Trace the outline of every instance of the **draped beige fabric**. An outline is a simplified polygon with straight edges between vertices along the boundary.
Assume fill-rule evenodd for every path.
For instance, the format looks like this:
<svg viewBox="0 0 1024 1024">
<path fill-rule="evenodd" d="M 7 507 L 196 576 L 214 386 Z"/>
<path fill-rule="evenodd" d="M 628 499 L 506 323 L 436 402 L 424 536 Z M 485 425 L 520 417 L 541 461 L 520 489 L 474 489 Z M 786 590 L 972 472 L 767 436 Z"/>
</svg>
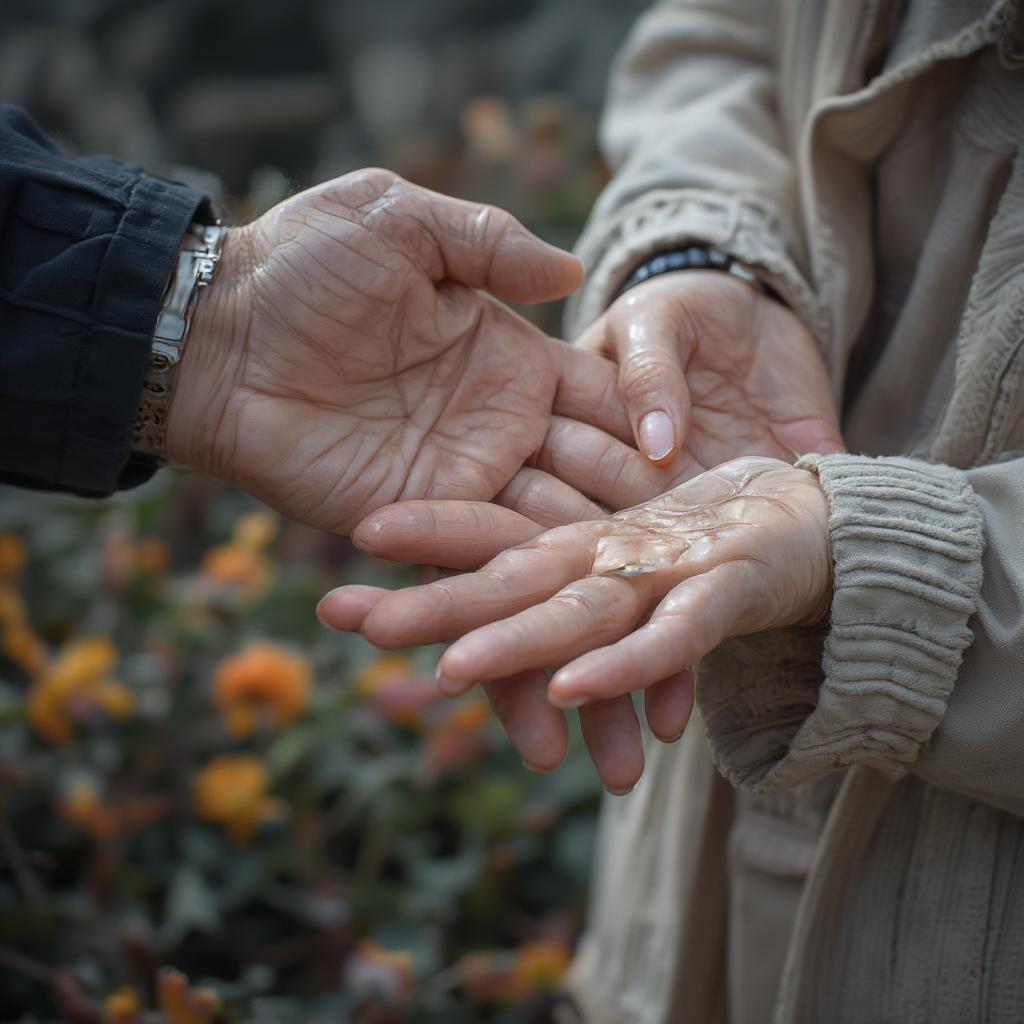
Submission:
<svg viewBox="0 0 1024 1024">
<path fill-rule="evenodd" d="M 589 278 L 568 312 L 572 336 L 593 321 L 634 266 L 657 251 L 694 239 L 716 244 L 756 266 L 810 326 L 823 348 L 852 456 L 809 457 L 829 500 L 836 592 L 829 629 L 780 631 L 726 643 L 699 669 L 698 702 L 702 717 L 676 747 L 652 746 L 647 775 L 633 795 L 609 800 L 601 835 L 592 920 L 574 968 L 573 985 L 590 1024 L 825 1022 L 832 1024 L 1015 1022 L 1024 1019 L 1024 144 L 1024 17 L 1011 0 L 827 0 L 672 0 L 656 4 L 634 29 L 613 74 L 603 140 L 615 173 L 579 244 Z"/>
</svg>

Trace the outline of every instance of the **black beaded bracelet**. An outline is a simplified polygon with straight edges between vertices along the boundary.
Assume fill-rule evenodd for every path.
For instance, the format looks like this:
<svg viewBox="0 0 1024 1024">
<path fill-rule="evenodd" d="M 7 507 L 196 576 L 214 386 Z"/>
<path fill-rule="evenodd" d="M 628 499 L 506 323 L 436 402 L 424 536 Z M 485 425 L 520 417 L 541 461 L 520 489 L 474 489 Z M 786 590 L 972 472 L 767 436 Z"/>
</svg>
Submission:
<svg viewBox="0 0 1024 1024">
<path fill-rule="evenodd" d="M 653 278 L 666 273 L 682 270 L 712 270 L 727 273 L 744 281 L 771 298 L 782 301 L 777 292 L 765 284 L 751 268 L 726 252 L 713 246 L 694 244 L 684 248 L 662 252 L 642 264 L 627 278 L 614 295 L 613 301 L 629 290 Z"/>
</svg>

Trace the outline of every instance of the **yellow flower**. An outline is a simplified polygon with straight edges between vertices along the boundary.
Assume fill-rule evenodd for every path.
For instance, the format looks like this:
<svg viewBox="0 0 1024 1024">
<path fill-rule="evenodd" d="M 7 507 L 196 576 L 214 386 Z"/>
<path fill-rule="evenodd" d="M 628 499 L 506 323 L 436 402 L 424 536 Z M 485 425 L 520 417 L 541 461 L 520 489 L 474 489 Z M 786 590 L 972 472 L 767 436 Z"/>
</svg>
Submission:
<svg viewBox="0 0 1024 1024">
<path fill-rule="evenodd" d="M 205 555 L 200 569 L 202 579 L 217 587 L 235 591 L 237 595 L 247 601 L 254 602 L 265 596 L 273 580 L 272 566 L 266 556 L 260 551 L 238 543 L 231 543 L 211 548 Z"/>
<path fill-rule="evenodd" d="M 110 638 L 103 635 L 97 635 L 70 644 L 64 649 L 51 666 L 48 676 L 55 684 L 74 690 L 82 687 L 109 674 L 117 661 L 117 650 Z"/>
<path fill-rule="evenodd" d="M 249 841 L 257 825 L 280 815 L 281 802 L 267 795 L 269 776 L 263 763 L 256 756 L 220 756 L 209 762 L 196 777 L 193 794 L 193 805 L 198 816 L 221 825 L 233 840 L 240 843 Z"/>
<path fill-rule="evenodd" d="M 504 986 L 507 996 L 518 1001 L 538 991 L 546 991 L 557 988 L 571 961 L 571 950 L 568 944 L 558 939 L 544 939 L 523 945 L 517 952 Z"/>
<path fill-rule="evenodd" d="M 3 532 L 0 536 L 0 578 L 12 578 L 20 573 L 26 561 L 27 554 L 23 539 L 17 535 Z"/>
<path fill-rule="evenodd" d="M 279 530 L 279 520 L 264 512 L 254 512 L 243 516 L 236 521 L 232 534 L 235 543 L 255 550 L 262 550 L 269 546 L 276 536 Z"/>
<path fill-rule="evenodd" d="M 61 817 L 96 838 L 104 838 L 112 833 L 114 829 L 113 815 L 103 805 L 98 788 L 89 777 L 79 776 L 74 780 L 66 795 L 58 804 L 58 811 Z"/>
<path fill-rule="evenodd" d="M 117 661 L 117 652 L 111 640 L 103 635 L 70 643 L 35 681 L 29 691 L 27 702 L 28 721 L 37 733 L 54 745 L 63 745 L 71 739 L 76 719 L 87 717 L 90 712 L 98 710 L 115 719 L 126 719 L 134 713 L 134 699 L 129 689 L 109 676 Z"/>
<path fill-rule="evenodd" d="M 108 1024 L 135 1024 L 140 1018 L 142 1007 L 138 994 L 132 986 L 124 986 L 107 996 L 104 1002 L 105 1017 Z"/>
<path fill-rule="evenodd" d="M 249 734 L 256 726 L 258 717 L 264 716 L 277 726 L 285 726 L 299 717 L 308 705 L 312 682 L 312 667 L 307 657 L 268 642 L 258 642 L 221 662 L 216 671 L 214 689 L 215 701 L 223 714 L 228 731 L 237 736 Z"/>
</svg>

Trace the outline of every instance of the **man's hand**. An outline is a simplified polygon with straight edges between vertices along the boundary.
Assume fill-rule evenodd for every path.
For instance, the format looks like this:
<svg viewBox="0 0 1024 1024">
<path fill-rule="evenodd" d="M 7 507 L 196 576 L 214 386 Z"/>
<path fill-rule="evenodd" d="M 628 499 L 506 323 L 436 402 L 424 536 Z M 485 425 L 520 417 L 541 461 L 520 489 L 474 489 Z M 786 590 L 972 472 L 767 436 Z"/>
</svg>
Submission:
<svg viewBox="0 0 1024 1024">
<path fill-rule="evenodd" d="M 344 534 L 373 509 L 404 498 L 492 499 L 502 492 L 544 440 L 553 410 L 628 437 L 628 426 L 614 393 L 614 370 L 604 361 L 551 340 L 485 292 L 522 303 L 561 298 L 578 284 L 581 272 L 577 259 L 540 241 L 502 210 L 451 199 L 411 185 L 388 171 L 368 170 L 346 176 L 291 198 L 246 227 L 230 231 L 216 279 L 199 303 L 167 424 L 170 460 L 208 471 L 253 493 L 291 518 Z M 527 469 L 502 499 L 525 504 L 556 522 L 596 510 L 577 493 L 537 469 Z"/>
<path fill-rule="evenodd" d="M 482 681 L 524 755 L 544 742 L 563 744 L 554 719 L 542 711 L 546 669 L 557 669 L 545 691 L 557 707 L 579 707 L 584 733 L 601 776 L 613 791 L 630 787 L 644 767 L 637 722 L 626 693 L 646 688 L 647 719 L 656 735 L 671 739 L 685 727 L 694 696 L 691 667 L 726 637 L 787 625 L 818 623 L 828 614 L 832 584 L 825 498 L 814 475 L 774 459 L 742 458 L 720 466 L 643 505 L 606 518 L 539 533 L 507 510 L 478 505 L 475 512 L 504 540 L 520 535 L 521 543 L 497 556 L 478 572 L 398 592 L 344 586 L 323 600 L 319 613 L 337 627 L 357 630 L 383 648 L 454 639 L 439 665 L 442 690 L 452 696 Z M 380 553 L 416 557 L 422 532 L 421 518 L 448 525 L 474 512 L 471 503 L 416 502 L 381 510 L 357 531 Z M 444 556 L 446 543 L 458 543 L 454 529 L 432 547 Z M 513 713 L 503 707 L 510 691 L 519 694 Z M 520 717 L 526 708 L 532 711 L 533 735 Z M 472 532 L 473 523 L 462 522 L 463 532 Z"/>
<path fill-rule="evenodd" d="M 757 454 L 791 461 L 798 454 L 844 450 L 825 365 L 806 327 L 787 307 L 722 272 L 686 270 L 659 276 L 624 293 L 580 338 L 579 346 L 615 360 L 620 366 L 620 393 L 627 408 L 638 446 L 655 465 L 667 465 L 685 445 L 684 456 L 702 470 L 742 455 Z"/>
</svg>

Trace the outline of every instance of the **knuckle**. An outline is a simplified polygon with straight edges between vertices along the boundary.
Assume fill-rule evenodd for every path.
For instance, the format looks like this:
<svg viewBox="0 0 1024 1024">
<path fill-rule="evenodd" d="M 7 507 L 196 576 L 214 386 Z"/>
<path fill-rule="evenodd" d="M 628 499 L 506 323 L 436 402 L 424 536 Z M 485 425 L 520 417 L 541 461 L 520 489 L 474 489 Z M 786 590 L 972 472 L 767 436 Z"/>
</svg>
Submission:
<svg viewBox="0 0 1024 1024">
<path fill-rule="evenodd" d="M 631 356 L 623 371 L 622 378 L 623 389 L 630 395 L 645 395 L 659 393 L 669 387 L 678 373 L 677 368 L 660 356 L 644 351 Z"/>
<path fill-rule="evenodd" d="M 609 446 L 599 455 L 595 467 L 595 477 L 609 489 L 616 492 L 625 487 L 631 487 L 632 483 L 629 461 L 627 457 L 628 452 L 613 446 Z"/>
</svg>

